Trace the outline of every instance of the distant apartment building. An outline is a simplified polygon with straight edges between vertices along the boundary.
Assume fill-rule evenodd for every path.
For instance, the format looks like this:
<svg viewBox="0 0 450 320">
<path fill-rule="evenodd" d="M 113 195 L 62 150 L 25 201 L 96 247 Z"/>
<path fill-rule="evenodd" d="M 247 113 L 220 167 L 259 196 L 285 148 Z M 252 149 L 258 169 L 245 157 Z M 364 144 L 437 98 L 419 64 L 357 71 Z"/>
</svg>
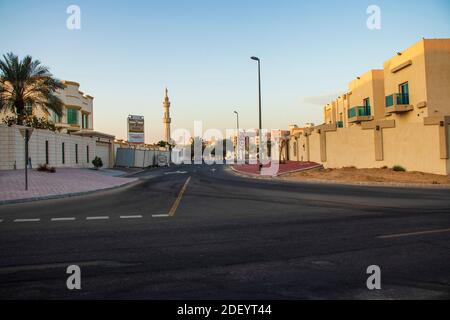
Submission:
<svg viewBox="0 0 450 320">
<path fill-rule="evenodd" d="M 303 129 L 301 132 L 291 133 L 291 146 L 289 155 L 290 159 L 319 162 L 330 168 L 353 166 L 361 168 L 371 168 L 398 165 L 402 165 L 408 170 L 444 174 L 450 174 L 449 146 L 450 102 L 450 39 L 422 39 L 411 47 L 398 53 L 383 64 L 383 69 L 371 70 L 352 80 L 343 94 L 324 106 L 324 124 Z"/>
<path fill-rule="evenodd" d="M 54 124 L 57 129 L 56 132 L 34 128 L 30 141 L 29 149 L 31 164 L 35 167 L 40 164 L 45 164 L 56 167 L 92 167 L 92 160 L 97 156 L 101 158 L 105 168 L 114 166 L 114 136 L 100 132 L 94 131 L 93 114 L 93 97 L 80 91 L 80 84 L 72 81 L 62 81 L 65 89 L 59 90 L 55 93 L 64 103 L 63 114 L 60 118 L 53 112 L 45 113 L 39 106 L 31 105 L 26 106 L 27 114 L 42 118 Z M 14 115 L 10 112 L 2 112 L 0 116 L 0 149 L 9 151 L 0 153 L 0 170 L 19 168 L 24 168 L 23 141 L 17 126 L 9 127 L 3 123 L 6 118 Z"/>
</svg>

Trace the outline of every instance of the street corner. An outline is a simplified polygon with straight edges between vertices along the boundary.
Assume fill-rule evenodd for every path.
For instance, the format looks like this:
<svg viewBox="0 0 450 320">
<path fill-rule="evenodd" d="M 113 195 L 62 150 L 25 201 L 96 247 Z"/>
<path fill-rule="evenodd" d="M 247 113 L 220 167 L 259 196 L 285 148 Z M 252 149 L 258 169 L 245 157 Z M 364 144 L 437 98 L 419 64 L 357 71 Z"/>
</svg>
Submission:
<svg viewBox="0 0 450 320">
<path fill-rule="evenodd" d="M 58 198 L 91 193 L 125 186 L 138 181 L 138 178 L 126 178 L 122 177 L 125 173 L 118 170 L 98 170 L 86 169 L 64 168 L 58 168 L 53 172 L 41 172 L 37 170 L 28 170 L 27 180 L 28 184 L 28 190 L 25 190 L 25 174 L 24 170 L 16 170 L 0 171 L 0 204 L 16 203 Z"/>
</svg>

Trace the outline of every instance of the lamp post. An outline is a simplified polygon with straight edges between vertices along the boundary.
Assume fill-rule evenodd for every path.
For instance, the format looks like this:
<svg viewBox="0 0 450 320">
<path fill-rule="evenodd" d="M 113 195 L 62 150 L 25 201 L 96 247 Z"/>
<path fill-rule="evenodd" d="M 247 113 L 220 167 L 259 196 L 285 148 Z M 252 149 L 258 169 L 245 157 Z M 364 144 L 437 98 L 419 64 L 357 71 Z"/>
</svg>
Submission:
<svg viewBox="0 0 450 320">
<path fill-rule="evenodd" d="M 240 134 L 239 129 L 239 113 L 236 111 L 234 111 L 234 114 L 236 114 L 237 129 L 236 144 L 235 148 L 236 160 L 238 160 L 239 141 Z"/>
<path fill-rule="evenodd" d="M 259 142 L 258 151 L 259 167 L 260 171 L 262 167 L 261 159 L 262 159 L 261 149 L 262 139 L 262 126 L 261 107 L 261 85 L 260 66 L 260 60 L 258 57 L 252 56 L 251 59 L 258 62 L 258 79 L 259 99 Z"/>
<path fill-rule="evenodd" d="M 236 114 L 237 122 L 237 130 L 239 134 L 239 113 L 236 111 L 234 111 L 234 114 Z"/>
</svg>

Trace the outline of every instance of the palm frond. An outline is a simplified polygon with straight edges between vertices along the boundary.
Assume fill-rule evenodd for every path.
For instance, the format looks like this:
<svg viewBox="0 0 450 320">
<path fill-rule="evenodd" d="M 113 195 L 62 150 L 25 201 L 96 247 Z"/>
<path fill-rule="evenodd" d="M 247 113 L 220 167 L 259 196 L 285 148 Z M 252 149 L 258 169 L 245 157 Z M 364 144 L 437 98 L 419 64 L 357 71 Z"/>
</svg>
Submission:
<svg viewBox="0 0 450 320">
<path fill-rule="evenodd" d="M 10 52 L 4 55 L 2 60 L 0 60 L 0 111 L 9 110 L 13 112 L 19 118 L 25 114 L 25 105 L 29 104 L 38 106 L 47 114 L 50 110 L 61 117 L 63 110 L 63 102 L 57 96 L 57 91 L 64 88 L 63 84 L 51 74 L 49 68 L 41 64 L 40 60 L 34 60 L 29 54 L 20 61 L 18 56 Z"/>
</svg>

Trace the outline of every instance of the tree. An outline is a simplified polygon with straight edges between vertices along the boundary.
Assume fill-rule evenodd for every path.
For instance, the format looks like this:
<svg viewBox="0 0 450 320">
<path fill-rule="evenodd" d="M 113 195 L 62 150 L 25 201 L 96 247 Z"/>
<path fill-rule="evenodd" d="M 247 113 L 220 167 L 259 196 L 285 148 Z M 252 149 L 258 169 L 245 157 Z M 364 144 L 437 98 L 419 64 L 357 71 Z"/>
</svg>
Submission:
<svg viewBox="0 0 450 320">
<path fill-rule="evenodd" d="M 168 147 L 169 145 L 169 143 L 165 141 L 162 140 L 160 141 L 155 145 L 162 148 Z"/>
<path fill-rule="evenodd" d="M 286 157 L 285 152 L 287 145 L 287 141 L 283 138 L 281 138 L 279 142 L 279 162 L 282 163 L 286 163 Z"/>
<path fill-rule="evenodd" d="M 94 166 L 96 170 L 97 170 L 102 167 L 103 167 L 103 163 L 101 158 L 97 156 L 96 156 L 92 162 L 92 163 Z"/>
<path fill-rule="evenodd" d="M 26 105 L 39 106 L 47 115 L 52 110 L 57 116 L 62 116 L 63 108 L 63 102 L 55 94 L 57 89 L 63 89 L 64 85 L 51 74 L 48 67 L 42 65 L 39 60 L 33 60 L 31 56 L 27 56 L 20 61 L 17 55 L 9 53 L 3 56 L 3 60 L 0 60 L 0 112 L 5 111 L 11 111 L 16 117 L 16 122 L 20 125 L 24 124 L 24 120 L 27 116 Z"/>
</svg>

